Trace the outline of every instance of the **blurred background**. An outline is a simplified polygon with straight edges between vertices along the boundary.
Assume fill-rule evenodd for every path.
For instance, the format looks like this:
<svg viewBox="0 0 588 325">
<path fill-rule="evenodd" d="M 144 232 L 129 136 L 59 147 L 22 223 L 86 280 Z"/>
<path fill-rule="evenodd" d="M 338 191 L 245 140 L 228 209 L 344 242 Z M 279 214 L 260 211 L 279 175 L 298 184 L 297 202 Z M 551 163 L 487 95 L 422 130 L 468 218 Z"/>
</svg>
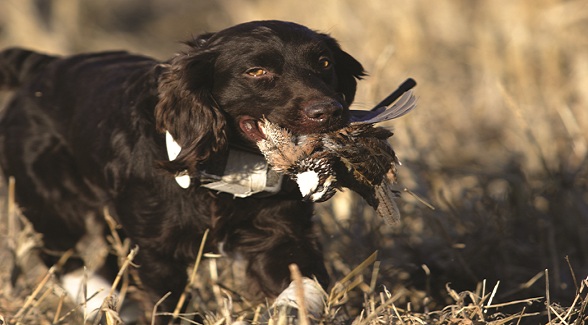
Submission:
<svg viewBox="0 0 588 325">
<path fill-rule="evenodd" d="M 293 21 L 334 36 L 345 50 L 361 62 L 370 75 L 360 83 L 354 109 L 369 109 L 409 76 L 417 80 L 418 109 L 389 124 L 396 132 L 391 141 L 402 163 L 399 188 L 407 190 L 398 201 L 403 217 L 400 224 L 389 228 L 355 195 L 344 191 L 317 208 L 317 216 L 330 271 L 337 280 L 378 250 L 377 282 L 370 279 L 371 271 L 366 274 L 366 286 L 349 295 L 360 309 L 366 291 L 383 289 L 403 293 L 397 304 L 417 310 L 439 310 L 455 300 L 446 288 L 475 291 L 485 279 L 486 293 L 500 281 L 494 303 L 544 296 L 563 306 L 571 306 L 588 271 L 588 2 L 581 0 L 499 0 L 489 1 L 365 0 L 300 0 L 294 1 L 256 0 L 185 1 L 179 0 L 0 0 L 0 47 L 22 46 L 52 53 L 70 54 L 79 52 L 125 49 L 165 60 L 181 49 L 181 42 L 201 33 L 214 31 L 249 20 L 274 19 Z M 528 309 L 545 310 L 545 298 Z M 408 192 L 414 192 L 425 204 Z"/>
</svg>

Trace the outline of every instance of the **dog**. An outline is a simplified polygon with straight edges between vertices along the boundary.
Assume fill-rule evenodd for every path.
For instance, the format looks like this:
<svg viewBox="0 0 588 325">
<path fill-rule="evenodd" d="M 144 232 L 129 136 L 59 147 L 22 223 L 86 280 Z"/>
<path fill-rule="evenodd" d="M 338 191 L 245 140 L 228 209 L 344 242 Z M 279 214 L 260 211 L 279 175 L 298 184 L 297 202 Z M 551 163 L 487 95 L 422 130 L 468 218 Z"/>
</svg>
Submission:
<svg viewBox="0 0 588 325">
<path fill-rule="evenodd" d="M 56 56 L 15 48 L 0 51 L 0 87 L 14 92 L 0 119 L 0 164 L 6 178 L 14 177 L 17 203 L 42 237 L 47 251 L 63 251 L 73 248 L 87 230 L 88 219 L 103 224 L 102 212 L 105 207 L 122 227 L 122 233 L 140 248 L 135 260 L 142 283 L 154 303 L 169 291 L 170 295 L 159 309 L 172 312 L 187 283 L 186 269 L 195 259 L 205 231 L 210 230 L 205 249 L 246 260 L 246 274 L 266 297 L 276 297 L 291 284 L 289 264 L 296 264 L 305 278 L 316 279 L 324 289 L 330 284 L 320 245 L 313 228 L 313 204 L 304 201 L 292 180 L 284 179 L 278 191 L 239 196 L 205 187 L 202 176 L 226 163 L 232 147 L 259 154 L 255 143 L 264 137 L 258 122 L 265 119 L 297 134 L 330 132 L 349 124 L 349 105 L 354 101 L 357 82 L 365 75 L 362 65 L 342 49 L 334 38 L 295 23 L 279 21 L 255 21 L 237 25 L 215 33 L 205 33 L 185 43 L 186 49 L 164 62 L 122 51 Z M 167 155 L 166 134 L 179 151 L 175 157 Z M 182 187 L 175 180 L 180 174 L 189 179 Z M 48 254 L 47 263 L 55 263 Z"/>
</svg>

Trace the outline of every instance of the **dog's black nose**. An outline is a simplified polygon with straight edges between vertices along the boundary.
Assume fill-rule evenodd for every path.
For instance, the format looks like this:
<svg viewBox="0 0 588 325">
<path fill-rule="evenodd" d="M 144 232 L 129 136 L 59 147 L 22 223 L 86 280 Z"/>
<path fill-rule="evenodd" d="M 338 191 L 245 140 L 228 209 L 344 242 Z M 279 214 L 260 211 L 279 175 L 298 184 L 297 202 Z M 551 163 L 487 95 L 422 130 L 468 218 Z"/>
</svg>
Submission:
<svg viewBox="0 0 588 325">
<path fill-rule="evenodd" d="M 342 115 L 344 109 L 341 103 L 334 101 L 321 101 L 319 102 L 314 102 L 308 105 L 304 108 L 304 112 L 308 118 L 324 121 L 334 117 L 338 117 Z"/>
</svg>

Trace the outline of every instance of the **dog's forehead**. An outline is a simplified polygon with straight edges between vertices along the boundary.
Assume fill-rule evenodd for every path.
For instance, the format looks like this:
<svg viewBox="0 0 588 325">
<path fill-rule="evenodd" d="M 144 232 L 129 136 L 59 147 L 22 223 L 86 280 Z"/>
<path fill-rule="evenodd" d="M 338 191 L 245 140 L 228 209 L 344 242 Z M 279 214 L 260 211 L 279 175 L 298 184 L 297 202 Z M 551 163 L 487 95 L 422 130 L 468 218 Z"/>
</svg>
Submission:
<svg viewBox="0 0 588 325">
<path fill-rule="evenodd" d="M 278 28 L 272 28 L 265 25 L 252 25 L 247 28 L 239 29 L 224 36 L 218 47 L 214 46 L 217 50 L 218 55 L 216 63 L 218 71 L 241 69 L 245 67 L 260 66 L 277 69 L 288 63 L 298 65 L 310 62 L 322 55 L 327 55 L 332 51 L 325 39 L 328 36 L 314 32 L 305 27 L 297 28 L 295 24 L 291 29 L 289 24 Z"/>
<path fill-rule="evenodd" d="M 221 42 L 226 45 L 233 43 L 237 43 L 241 46 L 248 45 L 254 46 L 262 44 L 266 47 L 279 47 L 291 45 L 295 46 L 304 44 L 306 46 L 323 47 L 327 46 L 324 41 L 327 36 L 314 31 L 304 26 L 295 23 L 279 21 L 255 21 L 234 26 L 218 32 L 211 39 L 212 42 L 219 43 Z"/>
<path fill-rule="evenodd" d="M 271 20 L 269 21 L 254 21 L 236 25 L 219 32 L 219 33 L 234 34 L 236 35 L 241 34 L 256 34 L 260 35 L 275 34 L 315 34 L 315 32 L 305 26 L 291 22 Z"/>
</svg>

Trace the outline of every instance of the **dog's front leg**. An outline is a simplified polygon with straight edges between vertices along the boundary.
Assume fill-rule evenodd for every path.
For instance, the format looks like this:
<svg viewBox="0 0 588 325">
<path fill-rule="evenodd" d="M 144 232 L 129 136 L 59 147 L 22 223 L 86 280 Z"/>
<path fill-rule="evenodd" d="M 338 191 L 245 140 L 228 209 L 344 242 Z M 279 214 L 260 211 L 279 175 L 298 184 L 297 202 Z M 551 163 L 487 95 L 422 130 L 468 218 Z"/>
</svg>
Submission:
<svg viewBox="0 0 588 325">
<path fill-rule="evenodd" d="M 324 264 L 322 250 L 312 224 L 312 205 L 297 200 L 287 201 L 275 201 L 273 205 L 271 199 L 263 199 L 264 204 L 258 206 L 254 215 L 246 216 L 240 215 L 240 222 L 228 222 L 223 225 L 223 249 L 230 255 L 235 254 L 242 257 L 247 263 L 247 276 L 256 282 L 259 288 L 267 297 L 276 298 L 276 305 L 286 305 L 290 307 L 297 307 L 295 296 L 296 289 L 291 277 L 290 264 L 296 264 L 302 276 L 305 305 L 311 315 L 321 315 L 324 304 L 324 289 L 328 286 L 329 277 Z M 236 218 L 238 214 L 233 214 L 231 218 Z M 233 226 L 238 223 L 238 227 Z"/>
<path fill-rule="evenodd" d="M 144 249 L 139 251 L 136 261 L 138 268 L 140 280 L 150 296 L 152 302 L 160 302 L 156 310 L 156 315 L 154 315 L 157 324 L 167 324 L 172 318 L 168 315 L 173 313 L 176 308 L 179 299 L 187 283 L 186 267 L 183 263 L 179 263 L 169 257 L 160 255 Z M 162 299 L 165 295 L 169 295 L 163 299 Z M 157 315 L 158 314 L 168 314 L 166 315 Z"/>
</svg>

